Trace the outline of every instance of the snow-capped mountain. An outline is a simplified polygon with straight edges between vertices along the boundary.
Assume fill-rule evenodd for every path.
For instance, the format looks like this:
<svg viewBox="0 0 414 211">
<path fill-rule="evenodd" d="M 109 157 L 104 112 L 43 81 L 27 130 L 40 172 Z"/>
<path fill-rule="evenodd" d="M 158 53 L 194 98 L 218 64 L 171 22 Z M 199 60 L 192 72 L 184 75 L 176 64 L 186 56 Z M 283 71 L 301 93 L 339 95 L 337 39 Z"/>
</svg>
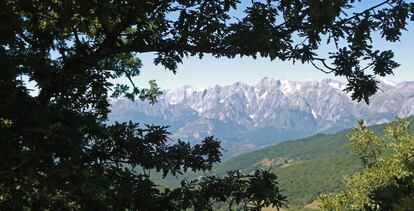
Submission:
<svg viewBox="0 0 414 211">
<path fill-rule="evenodd" d="M 343 91 L 345 84 L 341 82 L 328 79 L 320 81 L 313 80 L 307 81 L 298 81 L 278 80 L 271 78 L 265 78 L 255 85 L 250 85 L 238 82 L 228 86 L 216 86 L 205 89 L 199 89 L 188 86 L 166 91 L 153 106 L 146 102 L 134 102 L 124 99 L 114 101 L 110 117 L 111 121 L 121 121 L 132 120 L 138 122 L 171 125 L 170 131 L 178 138 L 194 141 L 209 135 L 213 135 L 223 140 L 224 146 L 231 150 L 243 151 L 249 149 L 279 142 L 290 139 L 298 138 L 319 133 L 330 133 L 349 128 L 355 125 L 357 119 L 363 118 L 370 124 L 378 124 L 392 121 L 396 116 L 405 117 L 414 115 L 414 82 L 393 83 L 386 81 L 380 81 L 381 91 L 371 98 L 370 105 L 355 102 L 351 100 L 348 94 Z"/>
</svg>

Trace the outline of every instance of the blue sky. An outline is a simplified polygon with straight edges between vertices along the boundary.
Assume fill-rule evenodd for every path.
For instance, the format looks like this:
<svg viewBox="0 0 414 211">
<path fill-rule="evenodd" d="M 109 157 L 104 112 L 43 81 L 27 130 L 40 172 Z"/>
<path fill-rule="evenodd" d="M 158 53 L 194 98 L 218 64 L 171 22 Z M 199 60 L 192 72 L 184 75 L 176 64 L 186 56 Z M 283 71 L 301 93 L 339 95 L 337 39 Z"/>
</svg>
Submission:
<svg viewBox="0 0 414 211">
<path fill-rule="evenodd" d="M 140 55 L 144 66 L 141 70 L 141 75 L 133 79 L 139 84 L 144 84 L 151 79 L 155 79 L 161 87 L 166 89 L 189 85 L 199 87 L 208 87 L 216 84 L 223 85 L 231 84 L 237 81 L 241 81 L 250 84 L 254 84 L 264 77 L 270 77 L 293 80 L 321 79 L 330 78 L 340 80 L 345 80 L 330 74 L 326 74 L 315 69 L 312 65 L 297 63 L 294 66 L 291 62 L 271 61 L 267 58 L 262 58 L 254 59 L 245 57 L 232 59 L 222 58 L 217 59 L 211 56 L 207 56 L 201 60 L 196 57 L 191 57 L 184 60 L 183 64 L 179 65 L 178 71 L 175 75 L 161 66 L 154 66 L 153 61 L 154 56 L 149 54 Z M 402 65 L 395 70 L 395 75 L 387 77 L 386 80 L 397 81 L 401 81 L 414 80 L 414 59 L 413 55 L 414 47 L 414 33 L 406 32 L 401 43 L 384 43 L 379 47 L 383 49 L 393 49 L 398 63 Z M 411 27 L 413 32 L 414 27 Z"/>
<path fill-rule="evenodd" d="M 237 81 L 241 81 L 250 84 L 254 84 L 264 77 L 270 77 L 293 80 L 321 79 L 330 78 L 341 80 L 345 80 L 331 75 L 325 74 L 317 70 L 311 64 L 303 64 L 297 63 L 293 66 L 292 62 L 271 61 L 267 58 L 259 58 L 255 60 L 247 57 L 230 59 L 224 58 L 215 58 L 207 55 L 201 60 L 196 57 L 191 57 L 184 60 L 183 64 L 180 64 L 176 75 L 160 66 L 155 66 L 153 63 L 154 55 L 149 53 L 139 55 L 143 65 L 141 75 L 133 79 L 143 88 L 149 80 L 155 79 L 163 89 L 173 88 L 188 85 L 199 87 L 208 87 L 216 84 L 223 85 L 231 84 Z M 413 55 L 414 47 L 414 24 L 411 22 L 399 43 L 390 43 L 380 39 L 373 39 L 374 46 L 382 50 L 390 49 L 394 51 L 397 60 L 401 65 L 395 72 L 394 76 L 387 77 L 388 80 L 397 81 L 401 81 L 414 80 L 414 59 Z M 354 10 L 359 11 L 369 7 L 380 2 L 376 0 L 363 1 Z M 237 11 L 233 11 L 233 15 L 238 16 L 242 14 L 243 8 L 247 5 L 243 4 Z M 320 54 L 325 54 L 330 48 L 325 46 L 320 49 Z M 245 3 L 251 1 L 241 1 Z"/>
</svg>

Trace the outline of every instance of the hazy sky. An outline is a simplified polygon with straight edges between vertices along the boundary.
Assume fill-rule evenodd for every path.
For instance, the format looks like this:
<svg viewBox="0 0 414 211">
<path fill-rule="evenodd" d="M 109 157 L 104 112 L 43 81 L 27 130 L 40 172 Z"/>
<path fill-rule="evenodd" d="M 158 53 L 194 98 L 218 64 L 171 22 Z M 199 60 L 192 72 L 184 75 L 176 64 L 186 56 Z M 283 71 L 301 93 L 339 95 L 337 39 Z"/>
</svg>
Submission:
<svg viewBox="0 0 414 211">
<path fill-rule="evenodd" d="M 208 87 L 216 84 L 225 85 L 240 81 L 250 84 L 255 84 L 262 78 L 267 76 L 284 79 L 295 80 L 318 79 L 332 78 L 342 80 L 331 74 L 327 75 L 317 70 L 310 64 L 304 64 L 296 63 L 294 66 L 291 62 L 271 61 L 267 58 L 259 58 L 255 60 L 247 57 L 230 59 L 224 58 L 217 59 L 207 55 L 201 60 L 196 57 L 191 57 L 184 60 L 183 64 L 180 64 L 176 75 L 160 66 L 155 66 L 153 63 L 154 54 L 149 53 L 140 55 L 143 65 L 141 75 L 133 79 L 142 87 L 146 86 L 146 82 L 152 79 L 156 79 L 161 88 L 166 89 L 189 85 L 199 87 Z M 414 52 L 414 25 L 412 21 L 408 27 L 408 31 L 404 32 L 400 43 L 391 43 L 378 39 L 374 39 L 374 46 L 384 50 L 389 49 L 393 50 L 397 60 L 401 65 L 395 72 L 394 76 L 387 77 L 388 80 L 399 81 L 414 80 Z M 363 8 L 367 8 L 367 5 L 374 5 L 377 1 L 363 1 L 362 6 L 359 6 L 354 10 L 359 11 Z M 322 47 L 319 52 L 324 55 L 329 49 L 329 47 Z M 241 14 L 242 7 L 233 13 L 237 16 Z"/>
</svg>

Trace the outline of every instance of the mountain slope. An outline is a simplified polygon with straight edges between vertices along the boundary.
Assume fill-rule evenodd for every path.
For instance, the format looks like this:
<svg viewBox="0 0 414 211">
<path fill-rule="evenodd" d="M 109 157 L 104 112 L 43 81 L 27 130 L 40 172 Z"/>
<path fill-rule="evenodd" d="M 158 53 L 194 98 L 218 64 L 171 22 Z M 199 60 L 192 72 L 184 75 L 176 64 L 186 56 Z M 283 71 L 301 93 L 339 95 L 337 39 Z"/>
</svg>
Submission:
<svg viewBox="0 0 414 211">
<path fill-rule="evenodd" d="M 361 165 L 356 155 L 351 151 L 349 142 L 346 137 L 349 131 L 348 129 L 334 134 L 326 135 L 321 134 L 306 138 L 282 143 L 271 146 L 255 151 L 240 155 L 225 161 L 214 169 L 214 173 L 220 175 L 227 171 L 232 170 L 239 169 L 245 172 L 251 172 L 259 168 L 270 169 L 278 175 L 280 185 L 285 191 L 291 206 L 309 204 L 318 196 L 322 193 L 334 192 L 339 190 L 344 187 L 342 181 L 344 175 L 349 175 L 361 169 Z M 384 125 L 370 127 L 377 133 L 381 133 L 382 129 Z M 414 121 L 414 116 L 408 119 L 413 125 Z"/>
<path fill-rule="evenodd" d="M 171 125 L 170 130 L 175 137 L 195 142 L 205 136 L 214 135 L 222 140 L 225 148 L 231 155 L 287 140 L 300 138 L 320 133 L 333 133 L 353 126 L 358 118 L 367 119 L 369 125 L 390 122 L 397 116 L 407 117 L 414 114 L 414 82 L 406 82 L 395 84 L 383 82 L 379 84 L 383 92 L 379 92 L 373 97 L 370 105 L 353 102 L 347 94 L 342 91 L 345 87 L 344 83 L 332 80 L 312 81 L 290 81 L 265 78 L 255 85 L 248 85 L 240 82 L 227 86 L 216 86 L 206 89 L 198 89 L 187 86 L 180 88 L 166 91 L 155 105 L 151 105 L 145 102 L 131 102 L 122 98 L 113 102 L 110 117 L 110 121 L 122 121 L 131 120 L 142 123 L 152 123 L 166 125 Z"/>
</svg>

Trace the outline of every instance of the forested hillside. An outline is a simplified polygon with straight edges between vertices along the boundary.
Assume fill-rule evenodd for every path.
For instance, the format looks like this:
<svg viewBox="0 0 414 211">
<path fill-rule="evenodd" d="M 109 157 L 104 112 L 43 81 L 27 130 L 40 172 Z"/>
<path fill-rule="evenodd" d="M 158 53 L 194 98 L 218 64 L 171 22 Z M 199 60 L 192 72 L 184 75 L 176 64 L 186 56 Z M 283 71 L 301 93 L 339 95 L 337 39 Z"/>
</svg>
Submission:
<svg viewBox="0 0 414 211">
<path fill-rule="evenodd" d="M 215 173 L 220 174 L 228 170 L 239 169 L 246 172 L 251 172 L 259 168 L 270 169 L 277 174 L 281 186 L 288 198 L 291 207 L 303 206 L 314 201 L 314 199 L 322 193 L 334 192 L 339 190 L 344 187 L 342 181 L 344 175 L 349 175 L 362 168 L 361 164 L 357 156 L 351 151 L 350 144 L 346 136 L 350 130 L 346 130 L 330 135 L 321 134 L 314 136 L 297 140 L 285 142 L 235 157 L 224 162 L 215 169 Z M 372 126 L 373 130 L 380 134 L 384 125 Z M 409 117 L 409 121 L 414 123 L 414 117 Z"/>
</svg>

